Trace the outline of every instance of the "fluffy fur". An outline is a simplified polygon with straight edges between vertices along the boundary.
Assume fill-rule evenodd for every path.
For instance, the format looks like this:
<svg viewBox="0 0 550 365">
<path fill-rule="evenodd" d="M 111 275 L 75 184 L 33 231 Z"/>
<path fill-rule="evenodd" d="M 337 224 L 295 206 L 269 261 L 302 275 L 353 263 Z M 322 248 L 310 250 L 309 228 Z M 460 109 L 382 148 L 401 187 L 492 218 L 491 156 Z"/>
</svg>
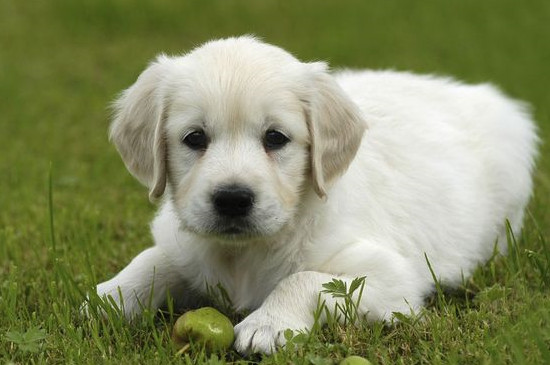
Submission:
<svg viewBox="0 0 550 365">
<path fill-rule="evenodd" d="M 335 277 L 349 282 L 355 277 L 366 276 L 366 289 L 359 310 L 369 320 L 389 320 L 394 312 L 418 311 L 434 287 L 425 254 L 444 285 L 455 286 L 492 255 L 495 243 L 502 253 L 506 249 L 505 220 L 517 234 L 532 190 L 532 172 L 537 140 L 535 127 L 523 105 L 506 97 L 489 84 L 471 86 L 443 78 L 388 71 L 346 71 L 329 74 L 324 63 L 302 63 L 283 50 L 248 36 L 209 42 L 182 57 L 159 56 L 117 101 L 111 136 L 130 172 L 150 189 L 150 199 L 163 198 L 160 209 L 151 226 L 155 245 L 141 253 L 115 277 L 97 286 L 98 295 L 111 295 L 128 319 L 139 314 L 146 303 L 156 308 L 162 305 L 168 292 L 188 305 L 197 305 L 208 286 L 223 285 L 236 308 L 253 311 L 236 328 L 235 348 L 242 353 L 267 352 L 284 343 L 283 330 L 310 328 L 321 285 Z M 254 193 L 253 205 L 246 217 L 222 218 L 213 207 L 213 194 L 227 184 L 246 187 Z M 182 142 L 192 131 L 204 131 L 209 143 L 205 149 L 195 151 Z M 290 140 L 282 148 L 268 149 L 263 141 L 268 130 L 281 132 Z"/>
</svg>

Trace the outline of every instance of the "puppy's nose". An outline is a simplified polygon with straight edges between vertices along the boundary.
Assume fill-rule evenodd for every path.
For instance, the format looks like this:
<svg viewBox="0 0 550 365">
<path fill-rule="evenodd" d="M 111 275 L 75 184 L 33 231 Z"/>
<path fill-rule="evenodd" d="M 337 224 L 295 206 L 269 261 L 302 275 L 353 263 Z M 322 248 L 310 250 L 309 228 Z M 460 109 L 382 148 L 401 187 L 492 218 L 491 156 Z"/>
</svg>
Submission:
<svg viewBox="0 0 550 365">
<path fill-rule="evenodd" d="M 222 187 L 215 191 L 213 195 L 213 203 L 216 210 L 219 215 L 229 217 L 242 217 L 247 215 L 250 211 L 254 202 L 254 194 L 251 189 L 238 185 L 231 185 Z"/>
</svg>

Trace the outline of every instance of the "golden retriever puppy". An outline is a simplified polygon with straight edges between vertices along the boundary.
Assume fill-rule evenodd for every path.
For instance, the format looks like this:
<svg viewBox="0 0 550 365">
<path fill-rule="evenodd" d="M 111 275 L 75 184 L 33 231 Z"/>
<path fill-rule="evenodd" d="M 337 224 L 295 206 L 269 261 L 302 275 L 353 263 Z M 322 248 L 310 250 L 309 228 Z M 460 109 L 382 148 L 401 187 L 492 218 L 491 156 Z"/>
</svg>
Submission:
<svg viewBox="0 0 550 365">
<path fill-rule="evenodd" d="M 524 210 L 532 191 L 532 170 L 537 147 L 536 128 L 522 104 L 506 97 L 490 85 L 466 85 L 449 79 L 387 71 L 346 71 L 329 73 L 324 62 L 302 63 L 284 50 L 247 36 L 209 42 L 180 57 L 159 56 L 117 100 L 110 135 L 130 172 L 149 189 L 151 200 L 160 200 L 160 209 L 151 226 L 155 245 L 141 253 L 115 277 L 96 286 L 99 296 L 111 296 L 129 319 L 140 313 L 144 305 L 161 306 L 169 293 L 189 306 L 197 304 L 209 286 L 223 285 L 236 309 L 248 309 L 252 313 L 236 326 L 235 348 L 242 353 L 270 352 L 284 343 L 284 329 L 310 329 L 322 284 L 337 278 L 349 283 L 356 277 L 366 276 L 366 287 L 358 310 L 370 321 L 391 319 L 393 312 L 410 313 L 419 310 L 435 286 L 425 256 L 442 284 L 456 286 L 493 253 L 496 239 L 499 251 L 506 251 L 506 219 L 517 234 L 521 229 Z M 337 299 L 321 294 L 331 309 Z"/>
</svg>

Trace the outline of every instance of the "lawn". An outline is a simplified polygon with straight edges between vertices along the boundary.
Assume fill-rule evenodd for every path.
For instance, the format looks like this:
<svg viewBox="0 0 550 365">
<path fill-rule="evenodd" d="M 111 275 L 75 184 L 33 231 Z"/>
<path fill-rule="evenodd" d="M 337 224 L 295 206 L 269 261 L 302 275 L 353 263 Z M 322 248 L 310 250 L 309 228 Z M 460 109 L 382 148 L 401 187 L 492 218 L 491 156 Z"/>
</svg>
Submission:
<svg viewBox="0 0 550 365">
<path fill-rule="evenodd" d="M 550 140 L 550 25 L 550 2 L 545 0 L 427 1 L 283 1 L 69 0 L 0 0 L 0 363 L 114 363 L 198 363 L 335 364 L 346 355 L 359 354 L 378 364 L 550 364 L 550 149 L 543 143 L 536 173 L 536 187 L 521 237 L 510 238 L 510 255 L 496 258 L 479 270 L 460 290 L 436 294 L 421 319 L 403 318 L 399 324 L 387 327 L 380 324 L 350 328 L 330 326 L 308 337 L 301 336 L 273 356 L 244 358 L 233 352 L 211 355 L 194 346 L 183 356 L 175 356 L 169 333 L 175 314 L 169 311 L 163 316 L 149 312 L 131 326 L 117 317 L 84 319 L 77 312 L 87 290 L 121 270 L 133 256 L 152 243 L 147 226 L 156 209 L 147 201 L 147 191 L 130 176 L 107 137 L 110 101 L 130 83 L 157 53 L 179 54 L 211 38 L 251 33 L 289 50 L 303 60 L 327 60 L 333 67 L 386 68 L 451 75 L 469 82 L 493 82 L 511 95 L 531 103 L 543 142 Z"/>
</svg>

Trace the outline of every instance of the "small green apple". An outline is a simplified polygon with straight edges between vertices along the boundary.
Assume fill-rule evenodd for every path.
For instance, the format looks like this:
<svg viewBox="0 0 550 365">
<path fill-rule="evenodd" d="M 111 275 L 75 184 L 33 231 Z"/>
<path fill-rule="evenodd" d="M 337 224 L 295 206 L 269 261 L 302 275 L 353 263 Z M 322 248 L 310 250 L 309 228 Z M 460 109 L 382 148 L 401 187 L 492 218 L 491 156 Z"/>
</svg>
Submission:
<svg viewBox="0 0 550 365">
<path fill-rule="evenodd" d="M 368 360 L 362 357 L 354 355 L 347 357 L 340 362 L 339 365 L 372 365 L 372 363 Z"/>
<path fill-rule="evenodd" d="M 219 351 L 228 349 L 232 344 L 234 340 L 234 330 L 231 321 L 224 315 L 215 309 L 210 307 L 204 307 L 199 309 L 188 311 L 178 318 L 173 328 L 172 337 L 176 347 L 180 348 L 191 342 L 204 344 L 206 349 L 210 351 Z"/>
</svg>

